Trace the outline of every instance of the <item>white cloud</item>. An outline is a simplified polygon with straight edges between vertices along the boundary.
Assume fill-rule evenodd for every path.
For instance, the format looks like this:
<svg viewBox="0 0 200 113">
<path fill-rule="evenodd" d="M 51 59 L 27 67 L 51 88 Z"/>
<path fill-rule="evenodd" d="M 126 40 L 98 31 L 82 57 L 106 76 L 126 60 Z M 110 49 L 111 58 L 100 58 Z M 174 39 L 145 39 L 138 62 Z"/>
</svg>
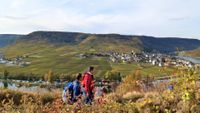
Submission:
<svg viewBox="0 0 200 113">
<path fill-rule="evenodd" d="M 200 9 L 198 6 L 200 2 L 197 0 L 130 0 L 65 0 L 10 0 L 6 1 L 0 0 L 0 33 L 28 33 L 37 30 L 53 30 L 72 31 L 76 31 L 96 33 L 111 33 L 134 34 L 146 35 L 163 36 L 169 36 L 190 37 L 199 38 L 200 28 L 200 15 L 198 12 Z"/>
</svg>

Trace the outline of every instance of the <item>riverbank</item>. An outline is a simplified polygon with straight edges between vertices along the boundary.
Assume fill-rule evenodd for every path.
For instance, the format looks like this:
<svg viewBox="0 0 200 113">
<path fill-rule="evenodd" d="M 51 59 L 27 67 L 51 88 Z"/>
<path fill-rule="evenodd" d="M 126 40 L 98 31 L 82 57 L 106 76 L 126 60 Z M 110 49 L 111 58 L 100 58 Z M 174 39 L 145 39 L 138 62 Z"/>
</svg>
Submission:
<svg viewBox="0 0 200 113">
<path fill-rule="evenodd" d="M 186 60 L 196 64 L 200 64 L 200 59 L 196 58 L 194 58 L 186 56 L 177 56 L 178 58 Z"/>
</svg>

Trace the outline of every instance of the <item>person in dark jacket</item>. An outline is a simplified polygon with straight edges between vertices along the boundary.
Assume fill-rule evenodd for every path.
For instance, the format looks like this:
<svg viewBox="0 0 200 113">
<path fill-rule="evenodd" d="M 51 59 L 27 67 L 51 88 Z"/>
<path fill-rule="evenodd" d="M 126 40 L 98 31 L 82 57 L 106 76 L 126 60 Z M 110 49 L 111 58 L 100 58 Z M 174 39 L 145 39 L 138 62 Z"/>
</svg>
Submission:
<svg viewBox="0 0 200 113">
<path fill-rule="evenodd" d="M 76 78 L 77 79 L 72 82 L 68 82 L 65 86 L 62 94 L 62 98 L 63 102 L 68 102 L 66 103 L 72 104 L 78 100 L 80 98 L 81 98 L 82 93 L 81 88 L 81 83 L 82 77 L 81 73 L 79 73 Z"/>
<path fill-rule="evenodd" d="M 83 74 L 79 73 L 76 78 L 77 79 L 73 81 L 73 101 L 75 102 L 80 98 L 81 98 L 82 93 L 81 89 L 81 85 L 82 75 Z"/>
</svg>

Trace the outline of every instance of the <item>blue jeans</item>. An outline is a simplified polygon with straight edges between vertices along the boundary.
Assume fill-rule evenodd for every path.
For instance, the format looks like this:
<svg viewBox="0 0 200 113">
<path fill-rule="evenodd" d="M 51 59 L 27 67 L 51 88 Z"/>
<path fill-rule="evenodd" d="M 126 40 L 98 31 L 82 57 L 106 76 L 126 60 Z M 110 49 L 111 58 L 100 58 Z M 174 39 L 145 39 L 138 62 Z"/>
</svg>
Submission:
<svg viewBox="0 0 200 113">
<path fill-rule="evenodd" d="M 83 95 L 84 99 L 85 104 L 90 104 L 91 106 L 92 102 L 92 93 L 90 92 L 87 96 L 87 93 L 83 87 L 81 88 L 82 92 L 82 97 Z"/>
<path fill-rule="evenodd" d="M 85 104 L 87 104 L 91 105 L 92 103 L 92 93 L 90 91 L 88 95 L 86 95 Z"/>
</svg>

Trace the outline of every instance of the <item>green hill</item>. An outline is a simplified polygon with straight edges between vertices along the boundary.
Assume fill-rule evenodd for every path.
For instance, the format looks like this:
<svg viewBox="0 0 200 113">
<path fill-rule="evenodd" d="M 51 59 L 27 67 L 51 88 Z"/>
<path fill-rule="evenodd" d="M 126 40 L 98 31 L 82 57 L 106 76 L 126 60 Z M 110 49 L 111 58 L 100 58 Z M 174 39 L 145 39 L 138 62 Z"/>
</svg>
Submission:
<svg viewBox="0 0 200 113">
<path fill-rule="evenodd" d="M 32 41 L 36 42 L 41 41 L 49 43 L 55 45 L 59 46 L 68 45 L 75 47 L 80 47 L 80 48 L 85 50 L 94 49 L 98 51 L 113 50 L 129 51 L 135 49 L 141 49 L 142 46 L 140 42 L 137 37 L 132 36 L 128 36 L 115 34 L 104 34 L 106 35 L 100 34 L 92 34 L 84 33 L 66 32 L 50 32 L 38 31 L 40 32 L 35 32 L 31 33 L 26 36 L 21 40 L 19 41 Z"/>
<path fill-rule="evenodd" d="M 88 66 L 92 65 L 96 67 L 95 75 L 99 77 L 105 75 L 106 72 L 110 71 L 114 71 L 121 72 L 122 75 L 127 75 L 132 71 L 136 69 L 143 69 L 142 75 L 156 75 L 165 74 L 173 71 L 173 69 L 166 69 L 164 70 L 160 67 L 155 67 L 150 65 L 144 64 L 141 65 L 136 63 L 134 64 L 115 64 L 110 62 L 108 58 L 101 57 L 93 58 L 80 58 L 79 55 L 86 53 L 95 53 L 113 51 L 123 52 L 138 51 L 149 51 L 168 52 L 172 52 L 176 51 L 176 47 L 183 48 L 183 50 L 192 50 L 200 47 L 200 41 L 195 39 L 168 38 L 158 38 L 143 36 L 128 35 L 110 34 L 91 34 L 87 33 L 65 32 L 52 32 L 38 31 L 30 34 L 21 36 L 12 43 L 7 44 L 7 46 L 1 49 L 7 58 L 12 59 L 21 56 L 25 57 L 24 61 L 31 62 L 31 65 L 25 67 L 11 66 L 0 65 L 0 72 L 3 72 L 5 69 L 9 71 L 12 76 L 32 76 L 33 74 L 41 77 L 51 69 L 57 76 L 62 74 L 66 75 L 70 75 L 85 71 Z"/>
<path fill-rule="evenodd" d="M 84 50 L 88 50 L 92 49 L 96 51 L 121 51 L 125 52 L 133 50 L 137 51 L 141 51 L 142 50 L 147 51 L 168 52 L 174 52 L 178 49 L 176 48 L 180 48 L 183 50 L 192 50 L 197 49 L 200 45 L 200 40 L 195 39 L 191 39 L 167 37 L 160 38 L 158 37 L 143 36 L 131 35 L 110 34 L 91 34 L 87 33 L 71 32 L 53 32 L 41 31 L 37 31 L 31 33 L 27 35 L 22 36 L 16 40 L 19 43 L 25 43 L 30 42 L 32 43 L 45 42 L 51 45 L 59 46 L 68 45 L 72 47 L 79 47 Z M 3 39 L 7 39 L 9 38 L 5 38 Z M 14 46 L 16 45 L 12 45 L 10 46 Z"/>
<path fill-rule="evenodd" d="M 86 48 L 93 48 L 99 50 L 99 51 L 112 50 L 121 51 L 119 50 L 126 51 L 130 51 L 131 49 L 138 50 L 143 50 L 163 52 L 173 52 L 177 50 L 177 48 L 181 48 L 183 50 L 192 50 L 197 49 L 200 45 L 200 40 L 194 39 L 179 38 L 169 37 L 160 37 L 162 38 L 156 37 L 144 36 L 130 35 L 110 34 L 91 34 L 87 33 L 69 32 L 51 32 L 41 31 L 37 31 L 32 33 L 31 33 L 23 37 L 23 40 L 28 41 L 36 41 L 34 42 L 41 41 L 45 41 L 52 44 L 57 45 L 68 45 L 77 46 L 77 45 L 83 49 Z"/>
</svg>

